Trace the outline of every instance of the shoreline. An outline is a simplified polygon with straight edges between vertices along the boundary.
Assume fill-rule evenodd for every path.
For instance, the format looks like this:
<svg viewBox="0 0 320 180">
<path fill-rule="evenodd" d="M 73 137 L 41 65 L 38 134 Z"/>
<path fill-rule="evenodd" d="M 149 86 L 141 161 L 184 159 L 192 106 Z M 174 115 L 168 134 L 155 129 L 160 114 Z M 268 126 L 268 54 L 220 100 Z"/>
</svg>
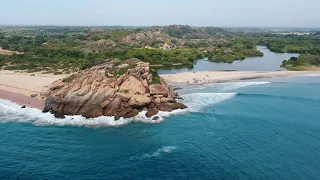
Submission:
<svg viewBox="0 0 320 180">
<path fill-rule="evenodd" d="M 2 70 L 1 72 L 0 70 L 0 90 L 3 90 L 28 96 L 32 95 L 33 94 L 38 94 L 37 98 L 41 98 L 40 93 L 45 91 L 47 86 L 51 85 L 56 80 L 64 78 L 67 75 L 56 75 L 48 74 L 44 75 L 39 72 L 33 73 L 22 73 L 11 71 Z"/>
<path fill-rule="evenodd" d="M 59 79 L 63 78 L 67 75 L 45 75 L 38 73 L 31 74 L 25 73 L 18 73 L 10 71 L 0 71 L 0 98 L 12 101 L 22 106 L 25 105 L 28 107 L 43 109 L 45 100 L 40 94 L 45 91 L 47 87 L 55 81 Z M 272 78 L 293 76 L 297 75 L 318 74 L 320 75 L 320 71 L 201 71 L 197 72 L 187 72 L 175 74 L 161 75 L 164 80 L 169 83 L 174 83 L 192 85 L 198 85 L 218 83 L 233 82 L 267 78 Z M 38 94 L 38 96 L 33 98 L 30 94 Z"/>
<path fill-rule="evenodd" d="M 25 104 L 26 107 L 37 108 L 42 110 L 44 107 L 45 100 L 40 100 L 36 98 L 29 97 L 21 94 L 8 91 L 0 89 L 0 99 L 8 100 L 18 104 L 22 106 L 24 106 Z"/>
<path fill-rule="evenodd" d="M 175 74 L 161 75 L 162 78 L 166 81 L 170 83 L 175 83 L 191 85 L 213 84 L 216 83 L 235 82 L 248 80 L 268 78 L 286 77 L 300 75 L 315 74 L 319 74 L 320 76 L 320 71 L 201 71 L 197 72 L 187 72 Z"/>
<path fill-rule="evenodd" d="M 57 76 L 59 75 L 45 74 L 41 74 L 41 72 L 31 73 L 22 73 L 11 71 L 2 70 L 0 73 L 0 98 L 2 99 L 9 100 L 23 106 L 42 109 L 44 108 L 44 101 L 45 103 L 44 97 L 41 96 L 41 93 L 45 91 L 47 87 L 57 80 L 65 77 L 67 75 L 63 75 Z M 35 97 L 31 97 L 31 95 L 38 95 Z"/>
</svg>

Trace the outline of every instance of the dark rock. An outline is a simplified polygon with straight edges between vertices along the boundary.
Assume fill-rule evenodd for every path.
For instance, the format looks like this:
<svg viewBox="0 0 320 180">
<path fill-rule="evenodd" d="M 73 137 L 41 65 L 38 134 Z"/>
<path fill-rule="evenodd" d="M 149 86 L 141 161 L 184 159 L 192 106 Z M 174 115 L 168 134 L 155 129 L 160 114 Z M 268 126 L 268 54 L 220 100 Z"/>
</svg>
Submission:
<svg viewBox="0 0 320 180">
<path fill-rule="evenodd" d="M 155 116 L 151 119 L 155 121 L 160 119 L 160 117 L 159 116 Z"/>
<path fill-rule="evenodd" d="M 129 118 L 137 116 L 139 114 L 139 110 L 135 109 L 133 109 L 133 110 L 122 117 L 127 118 Z"/>
<path fill-rule="evenodd" d="M 170 112 L 177 109 L 184 109 L 188 107 L 181 103 L 160 103 L 162 104 L 157 104 L 157 106 L 161 111 L 165 111 Z"/>
<path fill-rule="evenodd" d="M 56 118 L 60 119 L 64 119 L 65 117 L 65 115 L 64 114 L 59 112 L 51 111 L 51 112 L 54 116 Z"/>
<path fill-rule="evenodd" d="M 174 87 L 173 89 L 174 91 L 183 89 L 179 87 Z"/>
<path fill-rule="evenodd" d="M 20 108 L 26 108 L 26 106 L 24 105 Z"/>
<path fill-rule="evenodd" d="M 159 110 L 158 108 L 151 108 L 150 110 L 149 108 L 146 114 L 145 113 L 146 117 L 148 117 L 149 118 L 157 114 L 158 114 Z"/>
<path fill-rule="evenodd" d="M 119 120 L 121 117 L 122 116 L 116 115 L 114 117 L 115 120 Z"/>
<path fill-rule="evenodd" d="M 38 96 L 38 94 L 31 94 L 30 96 L 33 98 Z"/>
<path fill-rule="evenodd" d="M 42 112 L 42 113 L 46 113 L 50 112 L 50 108 L 49 110 L 48 107 L 45 107 Z"/>
</svg>

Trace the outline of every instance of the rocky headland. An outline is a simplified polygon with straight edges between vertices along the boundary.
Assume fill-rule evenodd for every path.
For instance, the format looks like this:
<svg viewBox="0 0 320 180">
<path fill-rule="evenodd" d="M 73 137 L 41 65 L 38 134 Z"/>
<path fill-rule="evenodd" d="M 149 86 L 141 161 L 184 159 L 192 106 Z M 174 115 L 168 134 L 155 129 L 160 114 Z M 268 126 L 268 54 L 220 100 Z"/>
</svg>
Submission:
<svg viewBox="0 0 320 180">
<path fill-rule="evenodd" d="M 51 112 L 57 117 L 64 117 L 64 115 L 81 115 L 87 118 L 92 118 L 102 116 L 114 116 L 116 120 L 121 117 L 128 118 L 136 116 L 139 112 L 146 111 L 146 116 L 149 117 L 155 116 L 160 111 L 172 111 L 178 109 L 183 109 L 187 106 L 177 102 L 178 95 L 154 70 L 150 70 L 148 63 L 142 62 L 137 59 L 129 59 L 117 64 L 112 61 L 96 66 L 65 78 L 54 82 L 43 95 L 46 97 L 44 112 Z"/>
</svg>

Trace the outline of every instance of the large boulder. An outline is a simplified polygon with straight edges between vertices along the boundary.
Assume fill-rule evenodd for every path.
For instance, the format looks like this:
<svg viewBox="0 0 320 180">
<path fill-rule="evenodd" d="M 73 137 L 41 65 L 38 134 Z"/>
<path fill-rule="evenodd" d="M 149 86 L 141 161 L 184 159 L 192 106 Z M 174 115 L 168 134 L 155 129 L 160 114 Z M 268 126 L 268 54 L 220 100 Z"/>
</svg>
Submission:
<svg viewBox="0 0 320 180">
<path fill-rule="evenodd" d="M 160 84 L 153 84 L 149 86 L 151 96 L 152 95 L 161 95 L 165 97 L 168 97 L 169 93 L 168 89 Z"/>
<path fill-rule="evenodd" d="M 111 102 L 108 106 L 104 108 L 103 115 L 106 116 L 111 116 L 116 114 L 120 108 L 121 103 L 121 99 L 120 97 L 116 97 L 115 99 L 111 101 Z"/>
<path fill-rule="evenodd" d="M 134 95 L 134 97 L 133 95 L 129 101 L 129 105 L 133 107 L 145 107 L 149 104 L 151 103 L 151 98 L 147 96 L 143 95 Z"/>
<path fill-rule="evenodd" d="M 103 110 L 100 106 L 96 105 L 97 106 L 94 106 L 88 109 L 87 111 L 82 114 L 83 116 L 87 118 L 91 118 L 98 117 L 103 115 Z"/>
<path fill-rule="evenodd" d="M 143 85 L 143 84 L 140 80 L 135 77 L 131 76 L 128 76 L 125 81 L 121 84 L 120 88 L 120 92 L 131 95 L 138 94 L 142 94 L 146 93 L 146 89 Z"/>
<path fill-rule="evenodd" d="M 133 109 L 133 110 L 123 116 L 125 118 L 129 118 L 137 116 L 139 114 L 139 110 L 135 109 Z"/>
<path fill-rule="evenodd" d="M 160 103 L 162 104 L 157 104 L 157 106 L 161 111 L 165 111 L 170 112 L 177 109 L 184 109 L 188 107 L 181 103 Z"/>
<path fill-rule="evenodd" d="M 152 81 L 152 74 L 149 69 L 149 64 L 140 61 L 136 59 L 130 59 L 122 62 L 120 65 L 116 66 L 107 62 L 107 63 L 82 71 L 65 79 L 54 82 L 42 95 L 46 96 L 44 112 L 50 112 L 54 113 L 59 117 L 64 117 L 64 115 L 83 115 L 84 117 L 91 118 L 102 116 L 115 116 L 117 119 L 121 117 L 127 118 L 135 116 L 141 111 L 146 110 L 148 118 L 155 115 L 160 111 L 171 111 L 180 108 L 186 108 L 186 106 L 176 102 L 175 92 L 160 77 L 160 84 L 150 84 Z"/>
<path fill-rule="evenodd" d="M 155 107 L 153 108 L 148 109 L 147 113 L 145 114 L 147 118 L 148 117 L 149 118 L 157 114 L 158 114 L 159 110 L 159 109 Z"/>
</svg>

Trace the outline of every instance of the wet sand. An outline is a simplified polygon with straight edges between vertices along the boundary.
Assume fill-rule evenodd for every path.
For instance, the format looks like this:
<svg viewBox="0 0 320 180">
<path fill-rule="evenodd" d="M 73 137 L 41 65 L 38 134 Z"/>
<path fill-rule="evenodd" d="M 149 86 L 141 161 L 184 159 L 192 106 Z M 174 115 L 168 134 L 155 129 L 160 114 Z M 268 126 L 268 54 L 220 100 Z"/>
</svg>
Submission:
<svg viewBox="0 0 320 180">
<path fill-rule="evenodd" d="M 54 75 L 44 75 L 40 73 L 36 73 L 32 75 L 25 73 L 17 73 L 10 71 L 0 71 L 0 98 L 9 100 L 17 103 L 21 105 L 25 105 L 30 107 L 43 108 L 44 104 L 44 97 L 40 97 L 40 93 L 45 91 L 47 87 L 57 80 L 63 78 L 68 75 L 62 75 L 58 76 Z M 240 81 L 252 79 L 282 77 L 298 75 L 309 74 L 320 74 L 320 71 L 275 71 L 271 72 L 265 71 L 202 71 L 198 72 L 188 72 L 176 74 L 160 75 L 168 82 L 174 83 L 193 84 L 200 84 L 219 83 L 236 81 Z M 37 98 L 32 98 L 30 94 L 38 94 Z"/>
<path fill-rule="evenodd" d="M 60 76 L 49 74 L 33 73 L 34 74 L 26 73 L 18 73 L 10 71 L 0 71 L 0 90 L 4 90 L 20 94 L 27 96 L 29 96 L 32 94 L 39 94 L 47 89 L 45 88 L 54 82 L 57 80 L 65 77 L 67 75 L 60 75 Z"/>
<path fill-rule="evenodd" d="M 44 107 L 44 97 L 41 97 L 41 92 L 44 92 L 48 86 L 52 83 L 57 80 L 65 77 L 67 75 L 62 75 L 58 76 L 50 74 L 32 73 L 34 74 L 23 73 L 19 73 L 11 71 L 0 71 L 0 98 L 12 101 L 17 103 L 21 105 L 25 105 L 28 107 L 40 108 L 40 109 Z M 32 94 L 37 94 L 38 96 L 34 98 L 31 97 Z"/>
<path fill-rule="evenodd" d="M 36 98 L 29 97 L 24 95 L 12 92 L 11 92 L 4 90 L 0 90 L 0 98 L 3 99 L 9 100 L 14 102 L 22 106 L 25 105 L 27 107 L 37 108 L 42 109 L 44 108 L 44 100 L 40 100 Z"/>
</svg>

